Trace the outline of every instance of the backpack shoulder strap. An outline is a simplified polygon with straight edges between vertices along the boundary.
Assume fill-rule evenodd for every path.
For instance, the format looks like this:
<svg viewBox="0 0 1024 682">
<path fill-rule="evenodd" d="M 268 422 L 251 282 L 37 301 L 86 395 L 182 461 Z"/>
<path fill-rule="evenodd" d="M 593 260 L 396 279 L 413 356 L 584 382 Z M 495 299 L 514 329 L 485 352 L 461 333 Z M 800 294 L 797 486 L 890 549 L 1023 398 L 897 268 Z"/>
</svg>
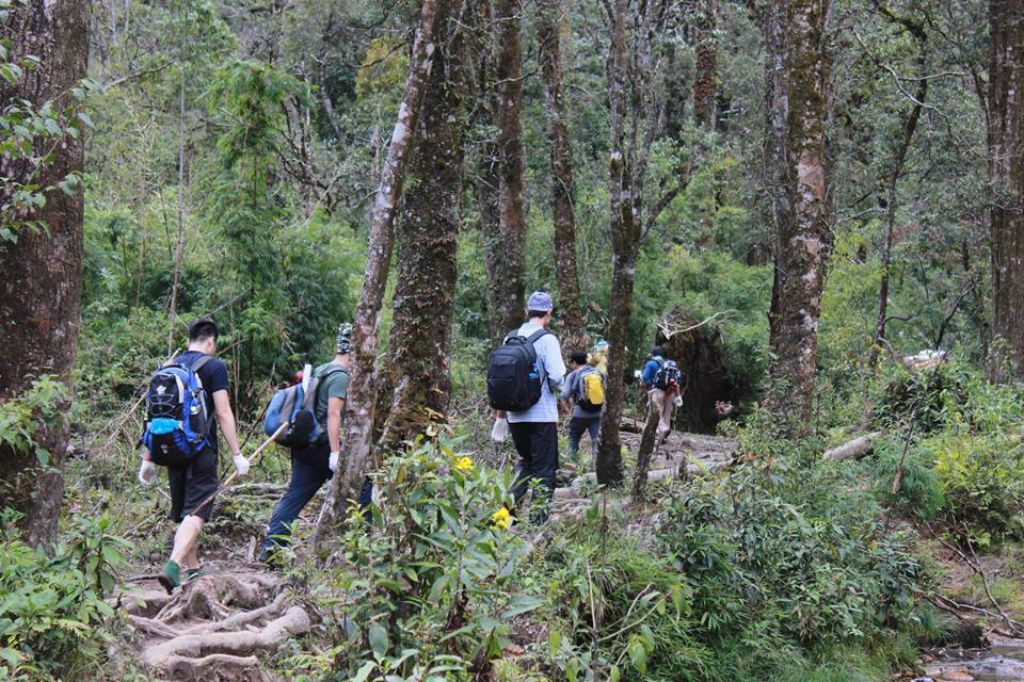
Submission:
<svg viewBox="0 0 1024 682">
<path fill-rule="evenodd" d="M 213 356 L 205 354 L 204 353 L 201 357 L 190 363 L 187 363 L 189 368 L 195 373 L 199 373 L 197 372 L 210 361 L 213 359 Z"/>
<path fill-rule="evenodd" d="M 527 337 L 527 342 L 531 344 L 535 343 L 537 341 L 544 336 L 551 334 L 547 329 L 542 328 L 536 332 Z"/>
<path fill-rule="evenodd" d="M 311 408 L 315 406 L 314 400 L 319 397 L 319 393 L 321 388 L 325 382 L 325 380 L 334 375 L 339 373 L 350 374 L 348 370 L 340 366 L 336 366 L 329 369 L 319 376 L 315 376 L 316 384 L 308 394 Z"/>
</svg>

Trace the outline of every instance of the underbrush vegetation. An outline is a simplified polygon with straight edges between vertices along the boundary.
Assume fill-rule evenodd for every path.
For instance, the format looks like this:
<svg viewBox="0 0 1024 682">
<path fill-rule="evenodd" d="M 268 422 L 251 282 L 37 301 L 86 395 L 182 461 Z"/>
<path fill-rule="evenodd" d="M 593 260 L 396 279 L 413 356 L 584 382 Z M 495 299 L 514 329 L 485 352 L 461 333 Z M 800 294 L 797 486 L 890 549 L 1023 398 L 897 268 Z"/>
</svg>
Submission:
<svg viewBox="0 0 1024 682">
<path fill-rule="evenodd" d="M 103 644 L 111 638 L 111 626 L 116 612 L 103 598 L 114 588 L 115 572 L 124 565 L 125 542 L 109 534 L 109 519 L 102 517 L 97 520 L 79 519 L 60 546 L 50 556 L 41 549 L 28 546 L 15 528 L 15 518 L 7 511 L 0 519 L 0 635 L 0 680 L 37 681 L 80 679 L 105 658 Z"/>
</svg>

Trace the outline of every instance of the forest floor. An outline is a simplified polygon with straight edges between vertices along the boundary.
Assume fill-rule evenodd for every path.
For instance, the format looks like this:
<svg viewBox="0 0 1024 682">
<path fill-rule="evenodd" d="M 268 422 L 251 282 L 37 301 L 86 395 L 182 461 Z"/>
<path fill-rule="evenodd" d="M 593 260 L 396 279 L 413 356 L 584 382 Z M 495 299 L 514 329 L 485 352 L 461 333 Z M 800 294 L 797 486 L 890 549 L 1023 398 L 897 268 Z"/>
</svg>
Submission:
<svg viewBox="0 0 1024 682">
<path fill-rule="evenodd" d="M 267 514 L 272 503 L 284 492 L 284 484 L 250 483 L 232 487 L 220 497 L 217 512 L 222 518 L 208 529 L 202 551 L 204 574 L 168 596 L 154 578 L 165 558 L 162 550 L 150 551 L 147 564 L 135 567 L 139 573 L 127 583 L 116 601 L 128 614 L 138 632 L 135 651 L 128 653 L 159 679 L 252 682 L 277 679 L 260 666 L 259 654 L 271 655 L 285 639 L 310 631 L 316 615 L 299 603 L 283 574 L 271 571 L 253 559 L 260 530 L 244 520 Z M 732 462 L 737 444 L 728 438 L 673 432 L 652 457 L 649 475 L 650 499 L 661 499 L 669 488 L 696 472 L 723 468 Z M 593 503 L 596 479 L 593 473 L 578 473 L 569 465 L 560 472 L 552 527 L 576 517 Z M 320 508 L 320 495 L 309 504 L 299 522 L 309 527 Z M 634 455 L 639 445 L 640 433 L 622 432 L 623 443 Z M 609 502 L 622 508 L 629 506 L 628 488 L 608 496 Z M 545 531 L 537 535 L 528 527 L 521 530 L 542 543 Z"/>
</svg>

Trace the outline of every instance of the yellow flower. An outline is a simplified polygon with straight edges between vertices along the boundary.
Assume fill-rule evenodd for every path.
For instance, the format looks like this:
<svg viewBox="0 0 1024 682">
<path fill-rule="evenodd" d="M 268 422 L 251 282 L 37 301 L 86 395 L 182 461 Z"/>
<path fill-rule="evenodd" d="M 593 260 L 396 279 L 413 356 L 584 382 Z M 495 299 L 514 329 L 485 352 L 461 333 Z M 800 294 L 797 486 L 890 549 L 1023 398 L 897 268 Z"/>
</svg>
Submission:
<svg viewBox="0 0 1024 682">
<path fill-rule="evenodd" d="M 504 507 L 503 507 L 492 515 L 492 522 L 494 526 L 500 529 L 508 529 L 512 523 L 512 518 L 510 512 Z"/>
<path fill-rule="evenodd" d="M 456 460 L 454 465 L 456 469 L 467 473 L 472 471 L 474 467 L 473 461 L 470 457 L 466 456 L 462 456 Z"/>
</svg>

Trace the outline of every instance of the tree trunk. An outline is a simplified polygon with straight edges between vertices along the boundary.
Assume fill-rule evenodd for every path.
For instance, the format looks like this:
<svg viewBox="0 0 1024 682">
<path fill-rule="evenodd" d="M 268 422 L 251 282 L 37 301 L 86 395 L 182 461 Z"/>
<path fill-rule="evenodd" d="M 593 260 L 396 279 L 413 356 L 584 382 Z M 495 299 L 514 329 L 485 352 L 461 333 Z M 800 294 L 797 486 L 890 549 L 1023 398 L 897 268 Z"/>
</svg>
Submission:
<svg viewBox="0 0 1024 682">
<path fill-rule="evenodd" d="M 3 331 L 4 352 L 0 358 L 0 403 L 21 397 L 39 376 L 51 375 L 67 383 L 75 358 L 80 321 L 83 201 L 80 190 L 71 195 L 58 190 L 46 193 L 46 203 L 31 216 L 45 227 L 42 231 L 19 230 L 16 243 L 0 239 L 0 327 Z M 14 84 L 0 81 L 0 104 L 23 98 L 36 107 L 55 100 L 59 108 L 70 105 L 68 92 L 86 73 L 88 53 L 89 4 L 86 0 L 30 1 L 23 6 L 14 5 L 0 30 L 0 38 L 11 41 L 10 59 L 18 60 L 33 54 L 41 64 Z M 37 446 L 48 451 L 48 464 L 41 467 L 37 453 L 0 445 L 0 500 L 22 514 L 19 524 L 30 544 L 49 546 L 55 539 L 63 492 L 62 470 L 67 450 L 70 425 L 62 415 L 54 422 L 39 425 L 33 435 Z M 66 136 L 54 150 L 50 161 L 42 166 L 35 181 L 42 187 L 50 186 L 83 169 L 82 139 Z M 0 155 L 0 176 L 24 184 L 34 170 L 24 163 Z M 0 184 L 0 204 L 7 201 Z"/>
<path fill-rule="evenodd" d="M 693 21 L 695 30 L 695 62 L 696 72 L 693 87 L 693 101 L 694 121 L 699 128 L 713 130 L 716 123 L 716 76 L 718 39 L 716 35 L 717 25 L 717 0 L 695 0 Z"/>
<path fill-rule="evenodd" d="M 441 0 L 423 0 L 418 31 L 413 46 L 409 72 L 372 212 L 365 278 L 353 326 L 354 356 L 353 370 L 348 392 L 345 434 L 341 448 L 346 454 L 344 471 L 333 479 L 331 504 L 325 504 L 318 532 L 319 542 L 326 538 L 326 530 L 336 518 L 344 518 L 349 504 L 358 498 L 369 457 L 374 419 L 375 392 L 374 362 L 378 346 L 377 332 L 392 254 L 396 208 L 401 196 L 409 151 L 415 143 L 412 136 L 417 127 L 422 103 L 437 46 L 434 36 L 436 25 L 445 16 L 444 12 L 438 12 Z"/>
<path fill-rule="evenodd" d="M 990 0 L 990 28 L 991 38 L 988 141 L 990 149 L 990 178 L 992 185 L 991 217 L 994 315 L 994 332 L 1005 345 L 1003 350 L 994 352 L 993 375 L 998 381 L 1024 376 L 1024 291 L 1024 0 Z"/>
<path fill-rule="evenodd" d="M 382 437 L 382 447 L 389 451 L 422 431 L 427 423 L 447 411 L 450 393 L 450 368 L 453 310 L 457 271 L 456 259 L 463 174 L 463 131 L 467 128 L 463 107 L 463 30 L 455 20 L 437 24 L 436 37 L 440 49 L 434 60 L 416 136 L 418 142 L 410 160 L 410 186 L 403 199 L 397 286 L 394 298 L 394 315 L 390 338 L 390 354 L 387 366 L 390 377 L 390 406 Z"/>
<path fill-rule="evenodd" d="M 493 305 L 491 312 L 492 332 L 500 336 L 522 323 L 525 299 L 524 273 L 525 249 L 524 184 L 525 157 L 521 137 L 520 114 L 522 106 L 522 57 L 520 40 L 522 16 L 522 0 L 497 0 L 495 18 L 495 35 L 498 48 L 495 74 L 497 99 L 493 115 L 498 128 L 497 149 L 498 203 L 498 232 L 490 242 L 493 258 L 492 278 L 490 283 Z"/>
<path fill-rule="evenodd" d="M 575 215 L 573 203 L 574 190 L 571 140 L 566 115 L 564 96 L 560 26 L 562 9 L 559 0 L 541 0 L 537 9 L 537 27 L 539 47 L 539 58 L 544 86 L 549 139 L 551 146 L 554 239 L 556 274 L 559 292 L 559 313 L 562 321 L 561 336 L 562 346 L 570 351 L 585 349 L 587 344 L 580 301 L 580 286 L 577 272 Z"/>
<path fill-rule="evenodd" d="M 788 219 L 780 222 L 776 267 L 781 283 L 773 294 L 777 296 L 777 327 L 772 367 L 773 391 L 771 402 L 785 430 L 794 435 L 810 431 L 816 371 L 821 297 L 829 244 L 830 214 L 826 185 L 825 119 L 829 61 L 825 46 L 825 25 L 829 0 L 775 0 L 772 14 L 783 19 L 783 53 L 782 100 L 788 104 L 782 141 L 784 166 L 775 170 L 774 178 L 783 178 L 790 212 Z M 770 120 L 774 123 L 780 118 L 778 111 L 770 111 Z M 776 54 L 769 59 L 769 69 L 776 68 Z"/>
</svg>

